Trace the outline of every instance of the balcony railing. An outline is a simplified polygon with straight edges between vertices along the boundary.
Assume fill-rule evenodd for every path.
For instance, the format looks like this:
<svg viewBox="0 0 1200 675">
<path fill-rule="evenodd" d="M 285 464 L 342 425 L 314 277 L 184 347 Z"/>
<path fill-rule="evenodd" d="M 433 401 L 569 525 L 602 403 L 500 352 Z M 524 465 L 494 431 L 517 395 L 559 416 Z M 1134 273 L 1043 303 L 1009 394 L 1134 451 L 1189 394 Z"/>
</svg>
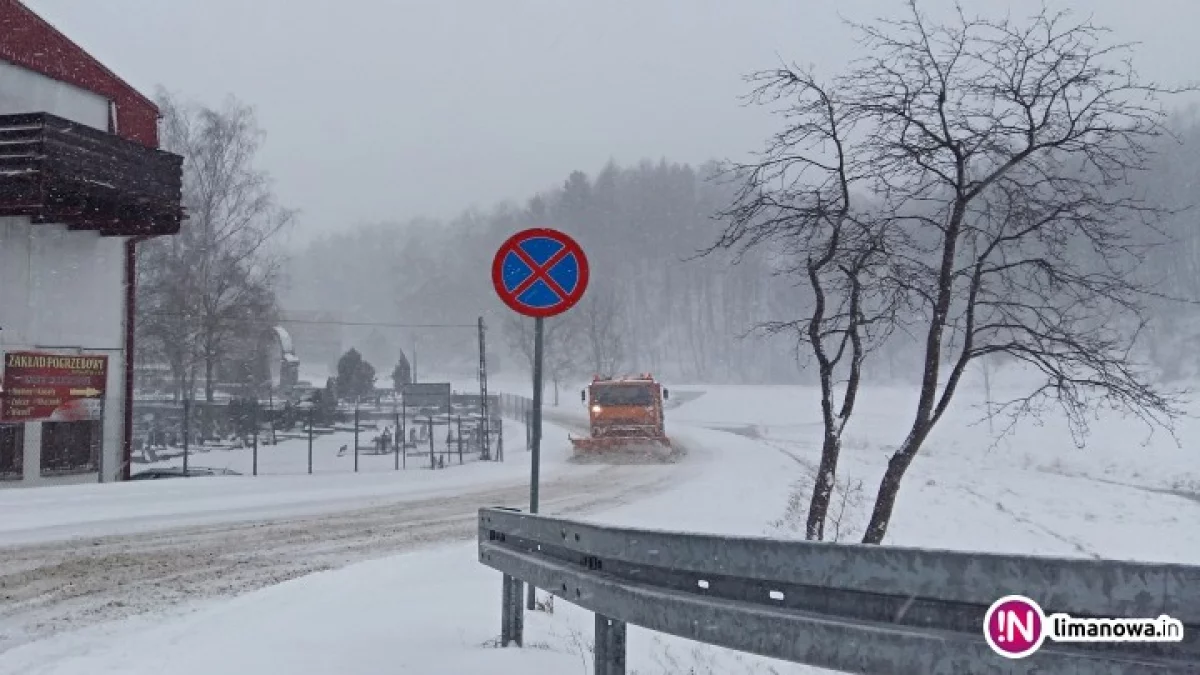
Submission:
<svg viewBox="0 0 1200 675">
<path fill-rule="evenodd" d="M 178 233 L 183 215 L 181 204 L 182 158 L 46 113 L 0 115 L 0 216 L 28 216 L 36 223 L 63 223 L 76 230 L 92 230 L 108 236 L 165 235 Z"/>
</svg>

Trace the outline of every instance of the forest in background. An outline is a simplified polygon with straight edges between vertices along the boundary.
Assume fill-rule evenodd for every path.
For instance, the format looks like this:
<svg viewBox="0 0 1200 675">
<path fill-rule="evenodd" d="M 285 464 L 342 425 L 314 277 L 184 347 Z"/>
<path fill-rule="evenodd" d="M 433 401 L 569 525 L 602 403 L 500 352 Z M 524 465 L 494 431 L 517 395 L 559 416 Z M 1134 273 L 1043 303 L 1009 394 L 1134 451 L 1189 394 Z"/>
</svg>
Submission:
<svg viewBox="0 0 1200 675">
<path fill-rule="evenodd" d="M 677 380 L 782 382 L 795 381 L 794 348 L 787 339 L 761 339 L 747 333 L 758 323 L 785 311 L 794 294 L 788 279 L 770 277 L 767 261 L 750 257 L 733 266 L 728 256 L 694 259 L 720 232 L 720 223 L 710 217 L 728 202 L 729 190 L 715 179 L 716 165 L 694 168 L 663 161 L 622 168 L 610 163 L 593 177 L 576 170 L 558 188 L 533 196 L 522 205 L 504 204 L 487 213 L 468 213 L 448 223 L 424 221 L 366 226 L 345 234 L 326 236 L 291 258 L 288 282 L 281 298 L 284 310 L 338 310 L 345 321 L 418 324 L 464 324 L 485 316 L 494 364 L 507 373 L 528 369 L 531 322 L 519 319 L 495 297 L 489 272 L 496 247 L 515 231 L 532 226 L 551 226 L 577 237 L 590 259 L 591 287 L 577 309 L 546 322 L 546 371 L 550 380 L 601 373 L 649 370 Z M 369 358 L 381 358 L 380 349 L 418 348 L 422 362 L 473 364 L 477 351 L 472 331 L 381 329 L 347 330 L 348 342 L 373 343 L 363 351 Z"/>
<path fill-rule="evenodd" d="M 427 219 L 367 225 L 318 239 L 290 257 L 280 298 L 283 310 L 332 310 L 346 322 L 416 324 L 471 324 L 481 315 L 488 324 L 493 372 L 528 372 L 532 323 L 517 318 L 495 298 L 490 279 L 491 258 L 500 242 L 524 227 L 547 226 L 563 230 L 580 240 L 592 264 L 592 285 L 578 309 L 547 322 L 547 379 L 563 381 L 596 373 L 651 371 L 675 381 L 718 383 L 794 383 L 811 381 L 796 334 L 767 335 L 757 328 L 765 322 L 788 321 L 803 316 L 808 298 L 800 280 L 775 272 L 785 265 L 756 252 L 736 261 L 730 254 L 697 255 L 715 241 L 724 226 L 715 215 L 728 206 L 733 192 L 716 162 L 695 168 L 662 160 L 623 167 L 610 163 L 594 174 L 575 170 L 560 185 L 519 203 L 502 204 L 487 212 L 468 212 L 446 223 Z M 1146 355 L 1169 381 L 1200 375 L 1200 307 L 1177 299 L 1200 298 L 1200 214 L 1183 208 L 1164 223 L 1175 244 L 1150 250 L 1145 274 L 1162 279 L 1163 299 L 1155 300 L 1153 320 L 1142 338 Z M 478 358 L 475 332 L 467 329 L 348 328 L 344 332 L 345 346 L 357 346 L 377 368 L 389 370 L 401 350 L 419 352 L 420 360 L 470 373 Z M 1164 141 L 1153 171 L 1136 179 L 1149 202 L 1183 206 L 1195 201 L 1200 184 L 1200 126 L 1193 111 L 1175 118 L 1176 140 Z M 920 376 L 912 342 L 898 334 L 868 367 L 874 380 L 899 381 Z"/>
</svg>

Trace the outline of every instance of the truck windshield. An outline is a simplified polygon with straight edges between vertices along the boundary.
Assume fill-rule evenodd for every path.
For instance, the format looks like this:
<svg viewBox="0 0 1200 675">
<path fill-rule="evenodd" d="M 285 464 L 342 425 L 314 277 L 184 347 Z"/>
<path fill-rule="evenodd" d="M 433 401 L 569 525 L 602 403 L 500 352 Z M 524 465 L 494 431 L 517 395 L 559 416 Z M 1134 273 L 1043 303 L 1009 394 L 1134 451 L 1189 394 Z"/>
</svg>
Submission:
<svg viewBox="0 0 1200 675">
<path fill-rule="evenodd" d="M 643 385 L 610 385 L 592 387 L 592 404 L 604 406 L 651 406 L 654 402 L 653 393 L 651 387 Z"/>
</svg>

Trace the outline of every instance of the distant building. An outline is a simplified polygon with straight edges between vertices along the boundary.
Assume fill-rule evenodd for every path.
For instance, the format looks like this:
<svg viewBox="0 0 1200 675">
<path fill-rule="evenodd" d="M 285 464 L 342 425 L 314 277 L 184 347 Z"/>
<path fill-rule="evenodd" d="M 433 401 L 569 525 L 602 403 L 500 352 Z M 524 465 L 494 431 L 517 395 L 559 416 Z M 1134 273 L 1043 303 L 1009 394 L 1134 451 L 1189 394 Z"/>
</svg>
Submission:
<svg viewBox="0 0 1200 675">
<path fill-rule="evenodd" d="M 271 331 L 275 348 L 267 350 L 266 359 L 266 366 L 270 374 L 272 385 L 286 392 L 298 385 L 300 361 L 295 353 L 294 346 L 290 333 L 281 326 L 274 326 Z"/>
<path fill-rule="evenodd" d="M 157 106 L 17 0 L 0 0 L 0 350 L 4 355 L 0 367 L 12 381 L 0 411 L 0 482 L 13 486 L 126 478 L 131 454 L 135 260 L 137 242 L 150 237 L 177 234 L 181 225 L 181 157 L 159 151 Z"/>
</svg>

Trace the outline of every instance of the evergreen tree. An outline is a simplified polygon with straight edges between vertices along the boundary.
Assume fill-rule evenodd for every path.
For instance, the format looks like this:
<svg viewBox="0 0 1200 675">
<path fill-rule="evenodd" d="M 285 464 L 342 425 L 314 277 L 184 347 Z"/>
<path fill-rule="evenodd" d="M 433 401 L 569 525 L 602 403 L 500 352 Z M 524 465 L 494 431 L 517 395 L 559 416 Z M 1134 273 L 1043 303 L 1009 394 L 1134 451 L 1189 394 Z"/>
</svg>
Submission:
<svg viewBox="0 0 1200 675">
<path fill-rule="evenodd" d="M 355 349 L 351 347 L 339 360 L 337 368 L 338 374 L 336 382 L 337 393 L 341 397 L 347 399 L 361 398 L 373 395 L 376 377 L 375 370 L 371 364 L 363 359 L 362 355 Z"/>
<path fill-rule="evenodd" d="M 412 377 L 411 366 L 405 354 L 401 352 L 399 360 L 394 368 L 392 372 L 392 377 L 394 388 L 397 392 L 401 390 L 402 386 L 412 383 Z"/>
</svg>

